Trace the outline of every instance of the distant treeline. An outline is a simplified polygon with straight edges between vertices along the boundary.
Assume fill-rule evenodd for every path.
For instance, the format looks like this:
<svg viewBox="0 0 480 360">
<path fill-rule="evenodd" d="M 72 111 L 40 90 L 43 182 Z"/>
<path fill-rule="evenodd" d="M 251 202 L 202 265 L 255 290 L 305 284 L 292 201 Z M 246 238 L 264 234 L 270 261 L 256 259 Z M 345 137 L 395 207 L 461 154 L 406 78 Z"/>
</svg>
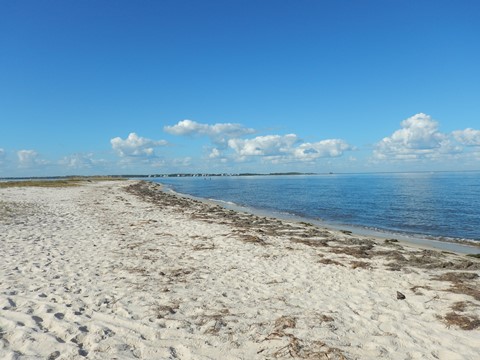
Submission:
<svg viewBox="0 0 480 360">
<path fill-rule="evenodd" d="M 283 173 L 277 172 L 279 173 L 184 173 L 162 174 L 149 175 L 133 176 L 128 177 L 214 177 L 235 176 L 263 176 L 296 175 L 315 175 L 315 173 L 311 173 L 289 172 L 281 172 Z"/>
<path fill-rule="evenodd" d="M 278 172 L 274 173 L 182 173 L 160 174 L 130 174 L 112 175 L 90 176 L 80 176 L 76 175 L 60 176 L 31 177 L 8 177 L 0 178 L 0 180 L 48 180 L 71 179 L 86 180 L 90 179 L 95 180 L 123 178 L 140 178 L 173 177 L 213 177 L 236 176 L 263 176 L 308 175 L 315 175 L 316 173 L 287 172 L 286 172 Z"/>
</svg>

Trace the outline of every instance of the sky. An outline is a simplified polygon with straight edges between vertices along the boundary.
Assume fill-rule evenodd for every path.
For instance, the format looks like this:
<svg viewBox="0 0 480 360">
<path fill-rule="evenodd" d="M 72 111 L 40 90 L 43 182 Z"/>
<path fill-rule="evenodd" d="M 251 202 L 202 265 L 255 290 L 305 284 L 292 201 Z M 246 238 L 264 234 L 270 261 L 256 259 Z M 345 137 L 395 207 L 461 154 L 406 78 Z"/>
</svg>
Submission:
<svg viewBox="0 0 480 360">
<path fill-rule="evenodd" d="M 107 0 L 0 0 L 0 177 L 125 174 L 279 172 L 339 172 L 480 170 L 480 2 L 476 0 L 149 0 L 138 1 Z"/>
</svg>

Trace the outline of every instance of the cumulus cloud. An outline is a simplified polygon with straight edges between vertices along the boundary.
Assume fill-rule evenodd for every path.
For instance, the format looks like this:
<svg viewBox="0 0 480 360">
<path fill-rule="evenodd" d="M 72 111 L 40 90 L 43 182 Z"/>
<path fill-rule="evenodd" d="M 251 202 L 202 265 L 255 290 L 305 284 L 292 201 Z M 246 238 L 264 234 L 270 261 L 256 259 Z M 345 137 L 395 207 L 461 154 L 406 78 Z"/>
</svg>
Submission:
<svg viewBox="0 0 480 360">
<path fill-rule="evenodd" d="M 283 135 L 285 136 L 275 135 L 259 136 L 252 139 L 230 139 L 228 142 L 228 146 L 234 150 L 239 156 L 269 156 L 282 155 L 290 152 L 294 144 L 298 141 L 298 137 L 294 134 Z"/>
<path fill-rule="evenodd" d="M 63 166 L 74 169 L 82 169 L 91 168 L 103 162 L 102 160 L 95 160 L 93 152 L 88 154 L 74 154 L 63 157 L 58 163 Z"/>
<path fill-rule="evenodd" d="M 227 143 L 243 161 L 246 157 L 261 156 L 265 160 L 274 163 L 278 163 L 288 161 L 313 161 L 319 158 L 332 157 L 340 157 L 345 151 L 353 149 L 350 145 L 343 140 L 337 139 L 328 139 L 313 143 L 304 143 L 294 134 L 282 135 L 273 135 L 261 136 L 251 139 L 230 139 Z"/>
<path fill-rule="evenodd" d="M 173 160 L 172 162 L 173 166 L 178 167 L 190 167 L 192 164 L 192 158 L 190 157 L 186 157 L 182 158 L 178 158 Z"/>
<path fill-rule="evenodd" d="M 155 141 L 147 138 L 140 137 L 135 133 L 130 133 L 126 139 L 123 139 L 119 137 L 116 137 L 110 140 L 113 150 L 115 150 L 119 156 L 124 157 L 152 157 L 155 155 L 154 148 L 167 145 L 168 143 L 164 140 Z"/>
<path fill-rule="evenodd" d="M 344 152 L 348 150 L 352 150 L 351 146 L 343 140 L 339 139 L 328 139 L 313 143 L 304 143 L 295 148 L 293 153 L 296 159 L 303 161 L 312 161 L 318 158 L 333 157 L 337 157 L 342 156 Z"/>
<path fill-rule="evenodd" d="M 163 159 L 156 158 L 151 161 L 150 161 L 149 165 L 153 168 L 162 168 L 166 166 L 167 164 L 167 162 Z"/>
<path fill-rule="evenodd" d="M 291 160 L 310 161 L 324 157 L 334 157 L 341 156 L 343 152 L 352 148 L 345 141 L 337 139 L 331 139 L 313 143 L 303 143 L 296 134 L 259 136 L 249 139 L 245 139 L 245 135 L 256 133 L 255 129 L 247 128 L 239 124 L 223 123 L 211 125 L 198 123 L 191 120 L 183 120 L 172 126 L 165 126 L 164 130 L 169 133 L 174 135 L 189 136 L 206 136 L 210 138 L 214 146 L 210 150 L 208 157 L 210 160 L 219 159 L 224 161 L 230 157 L 229 150 L 233 151 L 235 160 L 241 161 L 255 157 L 274 163 Z"/>
<path fill-rule="evenodd" d="M 453 144 L 448 135 L 440 132 L 438 129 L 438 123 L 429 116 L 423 113 L 419 113 L 401 122 L 401 129 L 397 130 L 390 136 L 384 138 L 375 145 L 374 157 L 378 159 L 412 160 L 424 158 L 435 158 L 441 155 L 458 153 L 462 149 Z"/>
<path fill-rule="evenodd" d="M 254 133 L 254 129 L 244 127 L 240 124 L 224 123 L 218 123 L 213 125 L 198 123 L 191 120 L 183 120 L 172 126 L 165 126 L 164 131 L 173 135 L 177 135 L 184 136 L 188 135 L 193 136 L 209 136 L 214 143 L 224 143 L 228 139 L 235 138 Z"/>
<path fill-rule="evenodd" d="M 17 153 L 18 163 L 19 167 L 25 168 L 32 167 L 39 165 L 46 164 L 46 161 L 42 160 L 37 152 L 33 150 L 18 150 Z"/>
<path fill-rule="evenodd" d="M 210 153 L 209 156 L 210 159 L 215 159 L 220 157 L 221 155 L 221 153 L 219 149 L 215 148 L 213 148 Z"/>
<path fill-rule="evenodd" d="M 459 142 L 461 144 L 469 146 L 480 146 L 480 130 L 476 130 L 471 128 L 466 128 L 468 129 L 455 131 L 454 130 L 452 134 L 455 140 Z"/>
</svg>

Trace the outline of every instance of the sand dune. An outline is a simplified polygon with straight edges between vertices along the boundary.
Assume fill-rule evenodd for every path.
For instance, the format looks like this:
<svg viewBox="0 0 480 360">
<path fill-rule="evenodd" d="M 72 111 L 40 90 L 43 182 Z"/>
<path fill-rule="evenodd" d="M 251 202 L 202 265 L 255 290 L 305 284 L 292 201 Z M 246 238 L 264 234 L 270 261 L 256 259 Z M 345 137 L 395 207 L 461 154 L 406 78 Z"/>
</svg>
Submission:
<svg viewBox="0 0 480 360">
<path fill-rule="evenodd" d="M 161 192 L 158 185 L 133 181 L 85 182 L 82 186 L 63 188 L 0 188 L 0 359 L 210 359 L 478 359 L 480 339 L 480 261 L 466 256 L 421 249 L 299 223 L 266 218 L 230 211 L 217 206 Z"/>
</svg>

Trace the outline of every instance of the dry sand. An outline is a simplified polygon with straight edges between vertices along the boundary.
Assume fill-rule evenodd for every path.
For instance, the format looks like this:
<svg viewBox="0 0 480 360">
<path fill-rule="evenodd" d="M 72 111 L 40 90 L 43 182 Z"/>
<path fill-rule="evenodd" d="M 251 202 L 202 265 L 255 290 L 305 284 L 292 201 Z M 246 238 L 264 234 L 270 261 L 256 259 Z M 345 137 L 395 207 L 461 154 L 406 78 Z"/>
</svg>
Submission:
<svg viewBox="0 0 480 360">
<path fill-rule="evenodd" d="M 92 182 L 69 188 L 0 188 L 0 359 L 276 359 L 480 359 L 480 261 L 466 256 L 421 249 L 297 223 L 238 213 L 213 205 L 161 192 L 158 185 L 134 181 Z"/>
</svg>

